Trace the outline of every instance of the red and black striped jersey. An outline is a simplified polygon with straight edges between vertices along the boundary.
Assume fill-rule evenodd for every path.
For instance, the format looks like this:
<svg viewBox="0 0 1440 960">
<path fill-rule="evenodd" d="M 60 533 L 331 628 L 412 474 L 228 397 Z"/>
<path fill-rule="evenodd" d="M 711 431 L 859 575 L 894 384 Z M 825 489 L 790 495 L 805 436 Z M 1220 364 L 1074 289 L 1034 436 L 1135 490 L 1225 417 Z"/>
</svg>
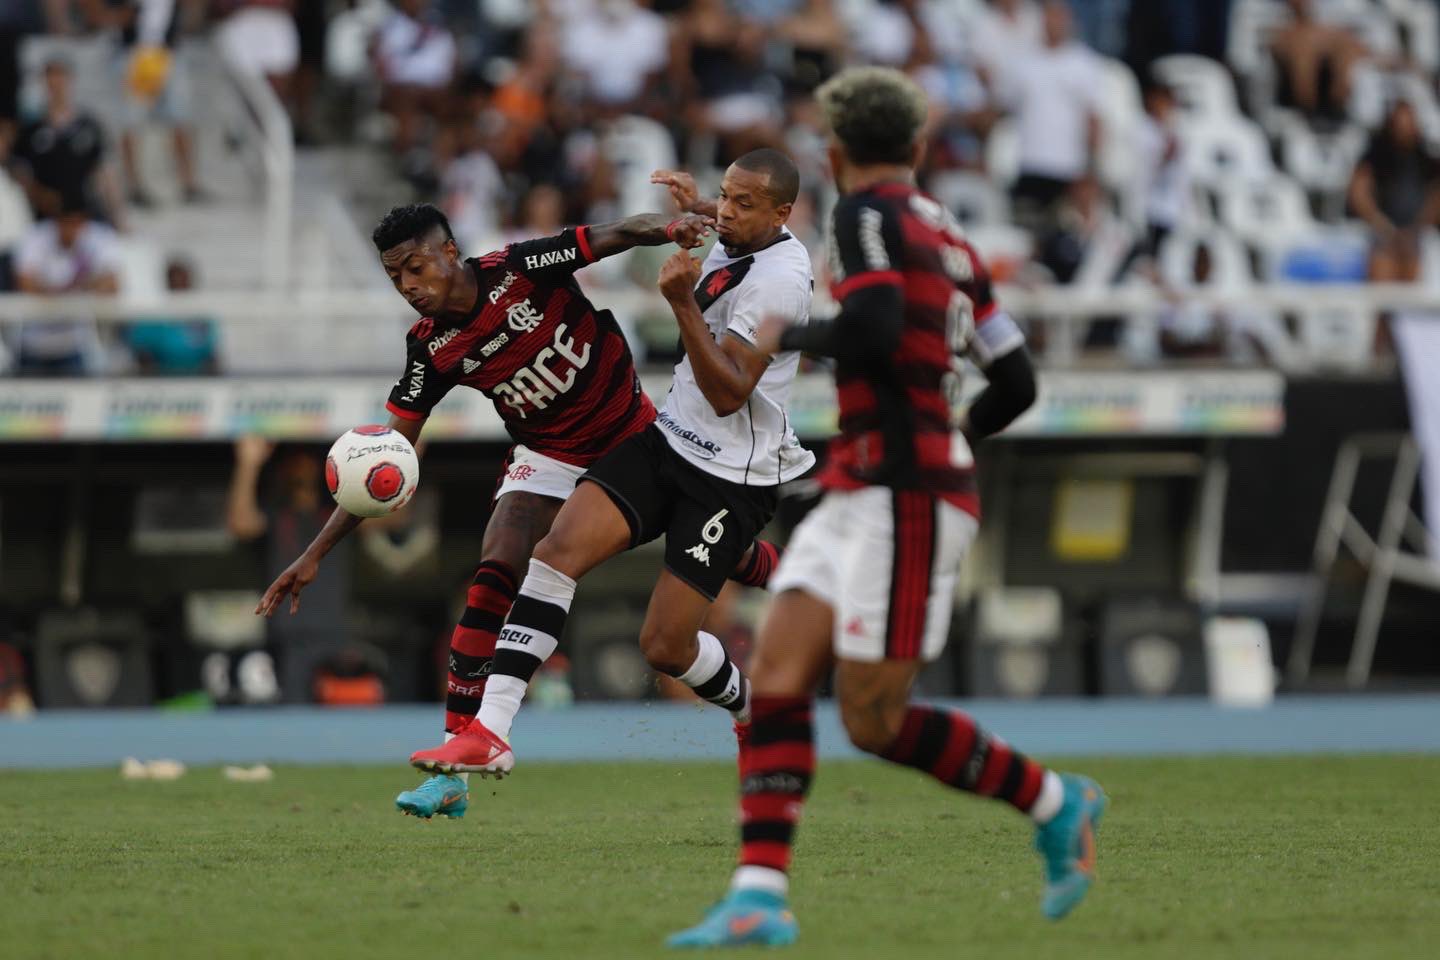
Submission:
<svg viewBox="0 0 1440 960">
<path fill-rule="evenodd" d="M 979 508 L 971 449 L 954 422 L 953 412 L 960 390 L 960 357 L 967 355 L 980 366 L 1024 343 L 1017 328 L 999 315 L 987 269 L 946 207 L 906 183 L 883 183 L 841 198 L 834 211 L 830 252 L 833 296 L 842 304 L 855 292 L 878 285 L 898 286 L 903 296 L 903 319 L 897 350 L 889 357 L 841 358 L 836 367 L 840 435 L 832 441 L 828 461 L 819 481 L 829 488 L 850 489 L 874 485 L 930 492 L 978 516 Z"/>
<path fill-rule="evenodd" d="M 610 311 L 596 309 L 577 285 L 573 272 L 595 261 L 584 226 L 552 236 L 511 244 L 503 249 L 466 262 L 477 278 L 479 294 L 472 316 L 454 325 L 423 317 L 408 333 L 406 367 L 390 394 L 387 409 L 399 417 L 422 419 L 457 384 L 479 390 L 493 401 L 512 438 L 541 454 L 583 467 L 655 419 L 655 408 L 642 389 L 628 344 Z"/>
</svg>

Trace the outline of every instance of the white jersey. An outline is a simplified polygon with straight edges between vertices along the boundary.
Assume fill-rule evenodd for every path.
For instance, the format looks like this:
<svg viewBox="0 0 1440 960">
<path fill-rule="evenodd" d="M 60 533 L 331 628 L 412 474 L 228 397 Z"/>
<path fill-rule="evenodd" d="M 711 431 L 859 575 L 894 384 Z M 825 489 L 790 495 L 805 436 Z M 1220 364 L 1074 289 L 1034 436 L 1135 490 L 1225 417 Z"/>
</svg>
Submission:
<svg viewBox="0 0 1440 960">
<path fill-rule="evenodd" d="M 755 486 L 772 486 L 798 477 L 813 465 L 815 456 L 799 444 L 784 408 L 801 359 L 798 351 L 776 353 L 745 405 L 728 417 L 719 417 L 702 394 L 688 356 L 676 365 L 672 385 L 656 420 L 674 450 L 699 469 L 731 482 Z M 808 323 L 813 287 L 811 264 L 807 249 L 786 229 L 780 239 L 758 252 L 737 257 L 729 256 L 720 242 L 715 244 L 704 262 L 696 299 L 712 334 L 718 339 L 730 333 L 753 345 L 760 322 L 768 315 L 784 316 L 791 324 Z"/>
</svg>

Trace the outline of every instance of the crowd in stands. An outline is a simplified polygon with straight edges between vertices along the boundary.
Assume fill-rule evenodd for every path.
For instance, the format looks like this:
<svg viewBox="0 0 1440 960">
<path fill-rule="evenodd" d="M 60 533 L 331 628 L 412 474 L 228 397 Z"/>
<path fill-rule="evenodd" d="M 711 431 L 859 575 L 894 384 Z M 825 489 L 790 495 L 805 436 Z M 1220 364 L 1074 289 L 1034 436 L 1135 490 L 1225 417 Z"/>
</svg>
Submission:
<svg viewBox="0 0 1440 960">
<path fill-rule="evenodd" d="M 1198 287 L 1234 290 L 1269 281 L 1412 281 L 1440 275 L 1434 227 L 1440 219 L 1439 17 L 1427 0 L 393 0 L 50 0 L 0 4 L 0 155 L 11 179 L 0 181 L 0 212 L 23 206 L 32 228 L 0 215 L 0 248 L 10 251 L 0 285 L 30 291 L 107 289 L 106 256 L 54 252 L 106 248 L 127 230 L 127 210 L 156 204 L 134 161 L 131 131 L 145 123 L 171 130 L 178 201 L 207 201 L 194 150 L 185 38 L 207 35 L 235 69 L 264 77 L 290 113 L 298 143 L 382 150 L 415 199 L 438 199 L 449 213 L 463 249 L 474 254 L 520 236 L 654 206 L 664 198 L 647 183 L 652 169 L 684 165 L 712 185 L 729 159 L 758 145 L 778 146 L 798 158 L 806 188 L 792 225 L 814 253 L 824 250 L 819 226 L 834 197 L 824 174 L 823 136 L 810 93 L 846 64 L 878 63 L 906 70 L 929 92 L 934 116 L 922 183 L 959 215 L 1000 280 L 1091 289 L 1143 283 L 1166 291 L 1171 305 L 1118 333 L 1114 324 L 1090 324 L 1085 343 L 1118 350 L 1136 364 L 1167 357 L 1292 362 L 1294 318 L 1186 307 L 1183 292 Z M 67 94 L 64 62 L 44 65 L 44 103 L 22 103 L 18 49 L 27 33 L 97 30 L 115 35 L 116 77 L 128 108 L 103 122 Z M 33 366 L 24 335 L 8 342 L 13 362 L 31 373 L 69 365 Z M 645 284 L 645 271 L 621 266 L 592 283 Z M 84 270 L 33 266 L 50 259 L 83 261 Z"/>
</svg>

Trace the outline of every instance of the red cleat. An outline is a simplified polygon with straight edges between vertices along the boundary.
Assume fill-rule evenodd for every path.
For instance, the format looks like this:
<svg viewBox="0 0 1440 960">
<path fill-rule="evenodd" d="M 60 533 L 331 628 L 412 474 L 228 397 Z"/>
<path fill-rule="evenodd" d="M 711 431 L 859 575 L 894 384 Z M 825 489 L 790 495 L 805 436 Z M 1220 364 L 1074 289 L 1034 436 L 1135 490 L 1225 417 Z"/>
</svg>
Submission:
<svg viewBox="0 0 1440 960">
<path fill-rule="evenodd" d="M 476 719 L 473 719 L 456 733 L 454 737 L 442 746 L 413 753 L 409 759 L 412 765 L 423 770 L 448 774 L 461 773 L 477 773 L 482 776 L 493 775 L 499 780 L 514 768 L 515 757 L 508 744 Z"/>
</svg>

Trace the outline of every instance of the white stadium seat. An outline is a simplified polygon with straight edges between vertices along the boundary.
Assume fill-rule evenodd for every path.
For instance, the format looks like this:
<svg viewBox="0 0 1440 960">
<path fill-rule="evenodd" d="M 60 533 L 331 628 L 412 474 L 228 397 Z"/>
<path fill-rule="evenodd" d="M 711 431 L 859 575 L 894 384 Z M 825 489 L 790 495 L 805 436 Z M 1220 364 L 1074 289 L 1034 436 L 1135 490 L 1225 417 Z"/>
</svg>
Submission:
<svg viewBox="0 0 1440 960">
<path fill-rule="evenodd" d="M 1220 115 L 1233 116 L 1239 112 L 1234 82 L 1224 65 L 1207 57 L 1181 54 L 1162 57 L 1152 65 L 1153 74 L 1174 90 L 1179 104 L 1186 113 L 1192 115 Z"/>
</svg>

